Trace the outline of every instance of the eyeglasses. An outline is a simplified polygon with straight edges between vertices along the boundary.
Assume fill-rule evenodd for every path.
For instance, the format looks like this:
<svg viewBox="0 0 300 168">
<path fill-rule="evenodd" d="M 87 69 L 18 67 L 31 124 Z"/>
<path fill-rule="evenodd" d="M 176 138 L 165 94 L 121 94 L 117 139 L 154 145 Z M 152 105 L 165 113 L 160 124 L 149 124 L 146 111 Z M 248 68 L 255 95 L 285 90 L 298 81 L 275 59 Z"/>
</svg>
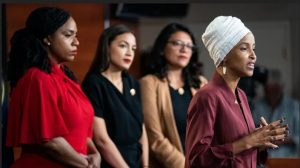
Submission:
<svg viewBox="0 0 300 168">
<path fill-rule="evenodd" d="M 169 41 L 167 42 L 173 45 L 173 46 L 179 48 L 179 46 L 181 50 L 183 47 L 185 47 L 190 50 L 193 51 L 197 48 L 192 44 L 185 44 L 183 41 L 179 40 L 172 40 L 174 41 Z"/>
</svg>

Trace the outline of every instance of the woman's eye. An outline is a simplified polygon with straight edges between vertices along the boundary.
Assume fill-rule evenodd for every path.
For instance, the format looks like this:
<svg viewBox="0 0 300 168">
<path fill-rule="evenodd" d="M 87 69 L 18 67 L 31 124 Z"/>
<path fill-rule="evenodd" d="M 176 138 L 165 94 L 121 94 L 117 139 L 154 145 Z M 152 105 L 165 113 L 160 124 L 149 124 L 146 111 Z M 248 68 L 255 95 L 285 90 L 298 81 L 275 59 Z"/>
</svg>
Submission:
<svg viewBox="0 0 300 168">
<path fill-rule="evenodd" d="M 119 45 L 121 48 L 125 48 L 127 46 L 125 44 L 121 44 Z"/>
<path fill-rule="evenodd" d="M 73 35 L 69 34 L 65 34 L 65 37 L 71 37 Z"/>
<path fill-rule="evenodd" d="M 176 46 L 177 46 L 181 45 L 180 41 L 175 41 L 172 43 Z"/>
</svg>

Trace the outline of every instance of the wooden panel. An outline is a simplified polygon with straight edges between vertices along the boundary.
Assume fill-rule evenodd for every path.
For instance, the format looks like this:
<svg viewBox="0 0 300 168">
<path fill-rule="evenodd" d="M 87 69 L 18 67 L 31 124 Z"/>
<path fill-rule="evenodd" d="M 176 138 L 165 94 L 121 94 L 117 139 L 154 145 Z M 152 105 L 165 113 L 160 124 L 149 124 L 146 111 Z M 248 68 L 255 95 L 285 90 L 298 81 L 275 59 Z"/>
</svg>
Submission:
<svg viewBox="0 0 300 168">
<path fill-rule="evenodd" d="M 268 158 L 267 164 L 267 168 L 300 168 L 300 158 L 270 158 L 269 160 Z"/>
<path fill-rule="evenodd" d="M 66 64 L 74 71 L 74 73 L 81 83 L 86 73 L 95 54 L 96 49 L 98 40 L 100 34 L 103 30 L 104 24 L 104 8 L 102 4 L 92 3 L 63 3 L 55 4 L 51 4 L 7 4 L 7 39 L 9 43 L 9 41 L 16 30 L 21 28 L 25 26 L 25 22 L 30 12 L 34 9 L 38 7 L 45 6 L 55 6 L 63 8 L 71 13 L 72 17 L 74 18 L 77 23 L 78 29 L 78 35 L 80 43 L 78 54 L 74 61 Z"/>
</svg>

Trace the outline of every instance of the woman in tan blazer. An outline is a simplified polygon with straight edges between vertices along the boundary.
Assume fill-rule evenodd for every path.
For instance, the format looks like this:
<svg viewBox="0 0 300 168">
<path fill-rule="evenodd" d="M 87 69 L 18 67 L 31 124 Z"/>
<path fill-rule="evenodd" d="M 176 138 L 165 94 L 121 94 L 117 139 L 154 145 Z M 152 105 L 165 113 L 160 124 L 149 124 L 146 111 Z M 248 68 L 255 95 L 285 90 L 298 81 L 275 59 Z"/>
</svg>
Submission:
<svg viewBox="0 0 300 168">
<path fill-rule="evenodd" d="M 148 64 L 143 67 L 148 75 L 140 79 L 143 111 L 144 112 L 145 124 L 149 141 L 150 168 L 183 168 L 185 160 L 184 152 L 185 144 L 186 115 L 189 103 L 192 97 L 201 86 L 207 83 L 207 81 L 201 74 L 201 65 L 198 61 L 198 52 L 196 48 L 196 44 L 195 39 L 191 31 L 184 25 L 176 23 L 171 23 L 164 28 L 160 33 L 157 38 L 150 53 L 150 59 L 146 61 Z"/>
</svg>

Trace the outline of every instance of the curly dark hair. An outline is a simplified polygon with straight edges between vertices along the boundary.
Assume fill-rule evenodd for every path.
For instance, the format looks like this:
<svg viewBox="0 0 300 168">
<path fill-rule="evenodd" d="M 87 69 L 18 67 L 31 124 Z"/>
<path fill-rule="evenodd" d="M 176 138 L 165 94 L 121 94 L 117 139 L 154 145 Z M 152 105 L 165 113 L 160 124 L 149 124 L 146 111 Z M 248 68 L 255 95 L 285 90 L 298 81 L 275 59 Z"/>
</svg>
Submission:
<svg viewBox="0 0 300 168">
<path fill-rule="evenodd" d="M 32 67 L 36 67 L 48 73 L 51 73 L 51 66 L 45 46 L 43 39 L 49 35 L 53 34 L 56 30 L 60 27 L 71 17 L 69 13 L 61 8 L 53 7 L 42 7 L 38 8 L 31 12 L 27 19 L 25 28 L 16 31 L 13 36 L 10 42 L 11 44 L 11 49 L 9 55 L 8 65 L 7 70 L 7 78 L 10 83 L 11 87 L 15 86 L 20 78 L 26 73 L 28 69 Z M 72 71 L 68 67 L 64 66 L 64 71 L 67 76 L 76 82 L 76 79 Z"/>
<path fill-rule="evenodd" d="M 96 72 L 102 72 L 108 69 L 110 63 L 109 48 L 111 44 L 115 39 L 118 36 L 125 33 L 132 33 L 127 26 L 126 26 L 122 24 L 117 24 L 105 29 L 101 35 L 99 39 L 97 49 L 96 54 L 91 64 L 91 66 L 88 72 L 89 73 Z"/>
<path fill-rule="evenodd" d="M 155 41 L 150 53 L 145 56 L 146 57 L 142 66 L 143 66 L 144 74 L 153 74 L 157 76 L 158 78 L 162 79 L 166 77 L 167 73 L 167 61 L 164 54 L 164 51 L 167 44 L 171 35 L 177 32 L 182 31 L 188 34 L 190 37 L 192 41 L 194 46 L 196 46 L 193 50 L 193 52 L 190 61 L 187 66 L 183 69 L 183 74 L 182 74 L 184 78 L 188 83 L 189 87 L 199 88 L 201 83 L 201 82 L 198 76 L 202 74 L 202 63 L 198 62 L 198 52 L 196 41 L 194 36 L 190 29 L 184 25 L 179 23 L 170 23 L 162 29 Z"/>
</svg>

